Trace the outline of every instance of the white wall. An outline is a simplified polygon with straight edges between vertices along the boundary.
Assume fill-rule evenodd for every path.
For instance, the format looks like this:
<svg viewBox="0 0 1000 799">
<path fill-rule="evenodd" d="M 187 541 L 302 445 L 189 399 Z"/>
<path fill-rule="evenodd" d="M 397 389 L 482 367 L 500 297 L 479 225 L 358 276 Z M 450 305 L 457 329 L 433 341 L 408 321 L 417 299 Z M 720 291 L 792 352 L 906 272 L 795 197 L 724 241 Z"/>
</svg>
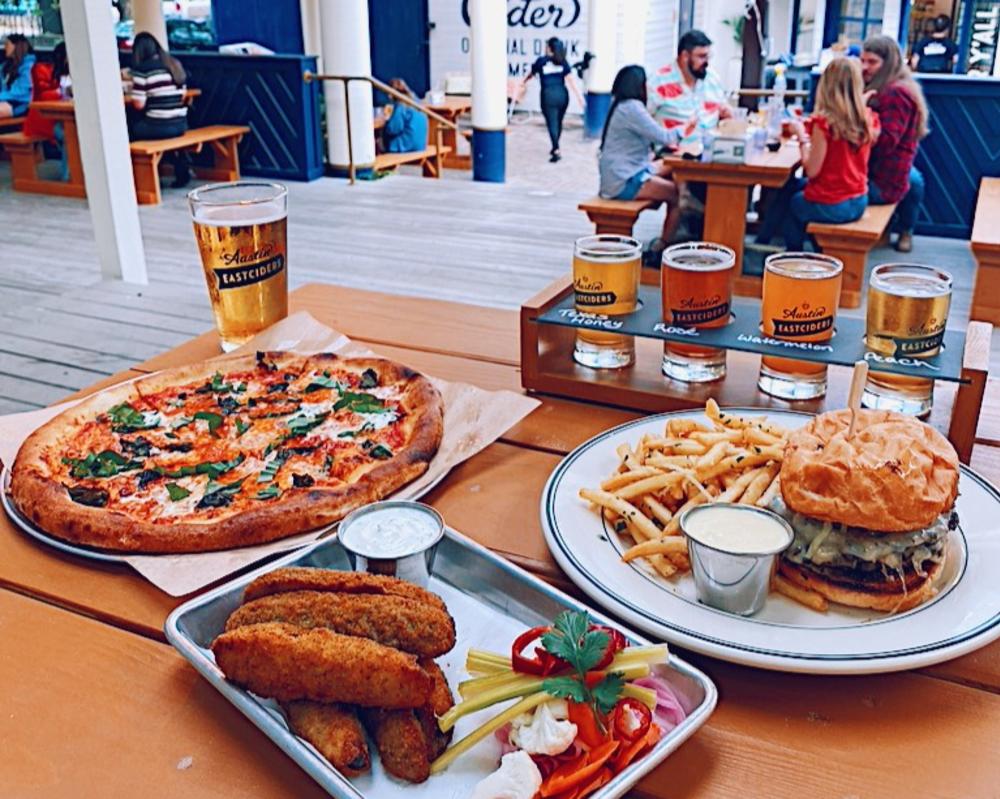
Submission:
<svg viewBox="0 0 1000 799">
<path fill-rule="evenodd" d="M 544 9 L 535 19 L 546 24 L 532 26 L 517 11 L 525 6 L 524 0 L 508 0 L 508 14 L 513 16 L 514 24 L 507 27 L 508 77 L 519 78 L 528 72 L 533 61 L 544 53 L 544 42 L 548 37 L 557 36 L 566 42 L 571 63 L 580 61 L 587 48 L 587 0 L 549 0 L 545 3 L 531 3 L 530 9 Z M 679 0 L 618 0 L 615 73 L 622 66 L 633 63 L 643 63 L 649 69 L 661 66 L 675 58 L 679 7 Z M 430 68 L 431 86 L 443 88 L 444 77 L 449 73 L 469 74 L 468 27 L 461 14 L 462 0 L 429 0 L 429 20 L 435 24 L 430 40 Z M 647 4 L 644 31 L 641 35 L 642 47 L 637 44 L 637 37 L 624 33 L 621 28 L 622 21 L 644 16 L 624 6 L 635 3 Z M 532 81 L 525 99 L 517 108 L 538 110 L 538 81 Z M 581 112 L 572 96 L 569 112 Z"/>
<path fill-rule="evenodd" d="M 703 31 L 713 42 L 710 64 L 719 75 L 726 89 L 730 91 L 738 89 L 740 81 L 740 70 L 737 66 L 736 59 L 742 60 L 742 46 L 734 41 L 732 28 L 723 22 L 741 14 L 744 6 L 741 0 L 701 0 L 695 5 L 694 27 Z"/>
</svg>

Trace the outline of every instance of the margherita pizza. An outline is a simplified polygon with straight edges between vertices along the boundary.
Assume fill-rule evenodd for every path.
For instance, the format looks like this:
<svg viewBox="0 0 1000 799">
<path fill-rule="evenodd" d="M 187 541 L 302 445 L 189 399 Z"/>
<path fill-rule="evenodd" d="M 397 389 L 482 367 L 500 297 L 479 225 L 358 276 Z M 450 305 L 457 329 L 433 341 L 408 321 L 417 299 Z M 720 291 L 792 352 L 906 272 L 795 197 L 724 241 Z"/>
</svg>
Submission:
<svg viewBox="0 0 1000 799">
<path fill-rule="evenodd" d="M 439 447 L 443 429 L 443 406 L 439 393 L 426 378 L 394 362 L 373 358 L 343 358 L 328 354 L 307 356 L 278 352 L 260 352 L 162 372 L 97 394 L 52 419 L 24 441 L 12 469 L 11 497 L 22 513 L 46 532 L 69 541 L 100 548 L 151 553 L 209 551 L 271 541 L 337 521 L 353 509 L 391 494 L 423 473 Z"/>
</svg>

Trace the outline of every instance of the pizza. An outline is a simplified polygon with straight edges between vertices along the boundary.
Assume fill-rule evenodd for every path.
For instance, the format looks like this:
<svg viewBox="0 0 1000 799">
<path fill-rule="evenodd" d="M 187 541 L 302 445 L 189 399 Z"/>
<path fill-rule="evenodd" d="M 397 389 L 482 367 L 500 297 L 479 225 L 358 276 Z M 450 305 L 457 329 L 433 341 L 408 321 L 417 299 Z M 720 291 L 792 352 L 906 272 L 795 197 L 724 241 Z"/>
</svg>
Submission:
<svg viewBox="0 0 1000 799">
<path fill-rule="evenodd" d="M 438 449 L 443 431 L 443 405 L 439 393 L 425 377 L 391 361 L 374 358 L 342 358 L 332 354 L 302 355 L 280 352 L 259 352 L 161 372 L 96 394 L 53 418 L 24 441 L 11 470 L 11 496 L 18 510 L 44 531 L 62 539 L 97 548 L 146 553 L 175 553 L 220 550 L 274 540 L 335 522 L 355 508 L 386 497 L 423 473 Z"/>
</svg>

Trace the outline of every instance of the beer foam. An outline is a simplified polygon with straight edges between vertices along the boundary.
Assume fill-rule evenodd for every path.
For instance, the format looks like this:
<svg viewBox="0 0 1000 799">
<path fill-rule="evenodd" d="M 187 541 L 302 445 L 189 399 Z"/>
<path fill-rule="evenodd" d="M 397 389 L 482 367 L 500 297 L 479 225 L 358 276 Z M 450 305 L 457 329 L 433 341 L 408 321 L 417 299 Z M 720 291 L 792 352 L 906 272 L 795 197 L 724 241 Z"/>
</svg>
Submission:
<svg viewBox="0 0 1000 799">
<path fill-rule="evenodd" d="M 257 203 L 222 205 L 198 205 L 193 213 L 193 218 L 196 223 L 217 227 L 242 226 L 271 223 L 284 219 L 287 215 L 287 211 L 281 198 Z"/>
<path fill-rule="evenodd" d="M 869 284 L 873 288 L 894 295 L 906 297 L 934 297 L 949 294 L 952 288 L 946 281 L 932 275 L 924 275 L 901 273 L 874 274 Z"/>
</svg>

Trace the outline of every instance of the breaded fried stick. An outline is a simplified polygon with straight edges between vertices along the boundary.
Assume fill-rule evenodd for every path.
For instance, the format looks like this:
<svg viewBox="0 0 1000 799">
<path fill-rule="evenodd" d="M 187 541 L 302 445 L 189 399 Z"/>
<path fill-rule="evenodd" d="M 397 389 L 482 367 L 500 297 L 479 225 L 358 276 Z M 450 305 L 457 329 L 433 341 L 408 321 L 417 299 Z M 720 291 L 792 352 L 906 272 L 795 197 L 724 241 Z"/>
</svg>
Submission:
<svg viewBox="0 0 1000 799">
<path fill-rule="evenodd" d="M 282 704 L 292 731 L 312 744 L 334 767 L 347 776 L 357 776 L 370 770 L 370 757 L 366 736 L 355 711 L 351 706 L 339 704 L 326 704 L 304 700 L 299 700 Z"/>
<path fill-rule="evenodd" d="M 421 665 L 432 678 L 433 686 L 428 703 L 421 707 L 411 710 L 387 710 L 372 708 L 360 710 L 362 721 L 373 739 L 385 769 L 394 776 L 413 782 L 424 782 L 430 775 L 430 763 L 446 749 L 451 737 L 451 731 L 442 734 L 438 728 L 436 715 L 446 712 L 453 705 L 453 699 L 445 677 L 438 666 L 432 660 L 422 660 Z"/>
<path fill-rule="evenodd" d="M 411 583 L 397 578 L 372 574 L 303 567 L 287 567 L 272 571 L 257 578 L 245 588 L 244 603 L 264 596 L 292 591 L 311 590 L 358 594 L 376 594 L 402 596 L 436 606 L 447 611 L 444 601 L 437 595 Z"/>
<path fill-rule="evenodd" d="M 420 707 L 428 701 L 433 680 L 419 665 L 415 657 L 367 639 L 338 634 L 323 628 L 307 630 L 290 624 L 265 623 L 246 626 L 222 633 L 211 645 L 216 662 L 227 678 L 259 695 L 283 701 L 306 699 L 322 702 L 341 702 L 369 707 L 398 708 Z"/>
<path fill-rule="evenodd" d="M 231 630 L 250 624 L 269 622 L 283 622 L 306 628 L 324 627 L 344 635 L 360 636 L 423 657 L 435 657 L 448 652 L 455 644 L 454 622 L 448 613 L 436 606 L 399 596 L 364 595 L 315 591 L 296 591 L 266 596 L 252 601 L 237 609 L 227 621 L 226 629 Z"/>
</svg>

